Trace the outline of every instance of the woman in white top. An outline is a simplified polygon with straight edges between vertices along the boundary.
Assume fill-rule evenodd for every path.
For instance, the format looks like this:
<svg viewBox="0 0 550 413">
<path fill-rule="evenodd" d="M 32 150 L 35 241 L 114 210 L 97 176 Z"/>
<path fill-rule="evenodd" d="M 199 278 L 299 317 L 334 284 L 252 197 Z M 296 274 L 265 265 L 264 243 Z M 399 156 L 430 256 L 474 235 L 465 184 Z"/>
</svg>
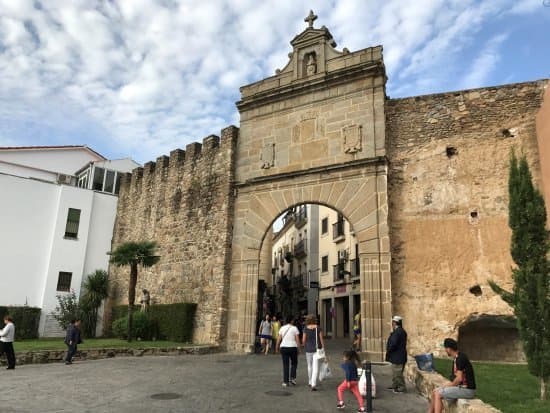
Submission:
<svg viewBox="0 0 550 413">
<path fill-rule="evenodd" d="M 293 318 L 289 315 L 286 319 L 286 324 L 280 328 L 276 346 L 276 350 L 281 352 L 283 367 L 283 381 L 282 386 L 286 387 L 291 384 L 296 386 L 296 378 L 298 358 L 300 343 L 300 334 L 298 330 L 294 325 Z"/>
<path fill-rule="evenodd" d="M 8 366 L 7 369 L 11 370 L 15 369 L 15 357 L 13 345 L 14 338 L 15 332 L 15 328 L 11 316 L 7 315 L 3 317 L 5 326 L 3 329 L 0 329 L 0 356 L 6 353 L 7 362 Z"/>
</svg>

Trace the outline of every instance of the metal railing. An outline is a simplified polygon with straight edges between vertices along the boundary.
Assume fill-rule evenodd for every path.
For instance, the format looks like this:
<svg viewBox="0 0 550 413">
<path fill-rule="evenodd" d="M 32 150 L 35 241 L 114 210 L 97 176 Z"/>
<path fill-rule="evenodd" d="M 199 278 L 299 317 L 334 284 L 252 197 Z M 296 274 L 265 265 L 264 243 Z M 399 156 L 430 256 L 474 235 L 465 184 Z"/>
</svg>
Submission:
<svg viewBox="0 0 550 413">
<path fill-rule="evenodd" d="M 343 239 L 345 234 L 344 229 L 344 221 L 337 221 L 337 222 L 333 224 L 333 240 L 341 239 L 342 238 Z"/>
</svg>

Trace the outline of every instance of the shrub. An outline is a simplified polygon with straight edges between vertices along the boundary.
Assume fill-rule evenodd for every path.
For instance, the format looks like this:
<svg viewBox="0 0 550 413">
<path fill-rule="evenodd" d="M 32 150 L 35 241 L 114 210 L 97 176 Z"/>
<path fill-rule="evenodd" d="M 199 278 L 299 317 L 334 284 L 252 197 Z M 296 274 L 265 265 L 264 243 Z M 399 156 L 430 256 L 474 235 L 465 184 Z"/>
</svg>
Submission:
<svg viewBox="0 0 550 413">
<path fill-rule="evenodd" d="M 156 335 L 157 330 L 155 327 L 156 323 L 150 319 L 148 315 L 137 311 L 134 315 L 132 330 L 132 336 L 144 340 L 151 340 L 152 338 L 156 338 L 157 334 Z M 119 318 L 113 322 L 112 330 L 115 337 L 126 339 L 127 335 L 128 318 L 126 316 Z"/>
<path fill-rule="evenodd" d="M 151 305 L 147 314 L 149 318 L 154 324 L 150 327 L 153 332 L 157 332 L 156 338 L 180 342 L 188 342 L 192 340 L 193 332 L 193 322 L 196 312 L 197 304 L 193 303 L 178 303 L 174 304 L 163 304 Z M 113 335 L 120 337 L 116 332 L 115 325 L 121 318 L 125 318 L 128 306 L 116 306 L 112 308 L 112 319 L 117 321 L 113 321 L 112 329 Z M 136 310 L 140 306 L 134 306 L 134 314 L 144 314 Z M 128 324 L 123 324 L 124 328 Z"/>
<path fill-rule="evenodd" d="M 41 309 L 40 308 L 24 306 L 16 306 L 12 307 L 0 307 L 0 323 L 3 324 L 3 316 L 9 314 L 14 320 L 16 340 L 29 339 L 33 339 L 38 338 L 38 330 L 41 313 Z"/>
<path fill-rule="evenodd" d="M 53 317 L 58 323 L 60 327 L 65 331 L 73 319 L 81 318 L 81 313 L 79 301 L 76 296 L 75 292 L 72 290 L 69 294 L 57 295 L 58 304 L 55 309 L 50 313 Z"/>
</svg>

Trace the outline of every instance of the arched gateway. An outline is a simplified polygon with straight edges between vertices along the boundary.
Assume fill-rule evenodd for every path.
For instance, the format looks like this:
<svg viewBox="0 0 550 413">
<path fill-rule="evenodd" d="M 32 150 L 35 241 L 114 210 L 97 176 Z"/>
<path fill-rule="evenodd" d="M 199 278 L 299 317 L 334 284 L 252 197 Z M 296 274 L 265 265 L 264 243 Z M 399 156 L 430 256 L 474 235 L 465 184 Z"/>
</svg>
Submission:
<svg viewBox="0 0 550 413">
<path fill-rule="evenodd" d="M 274 76 L 241 88 L 242 98 L 237 104 L 242 119 L 235 155 L 235 215 L 233 221 L 232 254 L 229 294 L 227 344 L 230 350 L 249 351 L 255 339 L 257 291 L 260 252 L 264 236 L 275 218 L 293 205 L 309 203 L 324 204 L 341 212 L 353 227 L 359 246 L 363 347 L 374 360 L 382 358 L 385 338 L 389 334 L 391 305 L 390 251 L 388 224 L 387 165 L 385 142 L 385 118 L 384 107 L 386 78 L 381 46 L 350 53 L 346 48 L 339 52 L 329 30 L 324 27 L 313 29 L 314 16 L 310 14 L 308 27 L 290 42 L 293 47 L 288 64 Z"/>
</svg>

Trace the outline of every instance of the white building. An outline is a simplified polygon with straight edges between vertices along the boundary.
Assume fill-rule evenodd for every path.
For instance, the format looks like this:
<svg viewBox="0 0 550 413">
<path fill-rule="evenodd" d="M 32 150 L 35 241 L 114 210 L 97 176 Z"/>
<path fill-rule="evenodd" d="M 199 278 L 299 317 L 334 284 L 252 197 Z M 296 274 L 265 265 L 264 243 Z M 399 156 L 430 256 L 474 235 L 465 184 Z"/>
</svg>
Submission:
<svg viewBox="0 0 550 413">
<path fill-rule="evenodd" d="M 271 246 L 272 266 L 272 277 L 262 277 L 275 293 L 276 298 L 285 297 L 290 303 L 282 306 L 291 307 L 293 314 L 304 313 L 319 314 L 322 328 L 327 336 L 340 338 L 345 337 L 352 337 L 353 316 L 360 308 L 358 244 L 348 221 L 335 210 L 321 205 L 309 204 L 298 206 L 283 216 L 283 227 L 273 235 Z M 281 285 L 280 281 L 284 276 L 288 282 L 289 295 L 280 294 Z"/>
<path fill-rule="evenodd" d="M 0 189 L 2 196 L 0 207 L 0 257 L 2 264 L 0 283 L 0 305 L 27 305 L 42 308 L 39 332 L 40 336 L 54 336 L 61 333 L 57 324 L 50 314 L 57 304 L 57 295 L 66 294 L 73 290 L 78 296 L 85 276 L 98 269 L 108 270 L 108 260 L 117 204 L 119 173 L 128 172 L 140 165 L 129 159 L 109 161 L 99 154 L 85 146 L 53 146 L 49 147 L 0 147 Z"/>
</svg>

